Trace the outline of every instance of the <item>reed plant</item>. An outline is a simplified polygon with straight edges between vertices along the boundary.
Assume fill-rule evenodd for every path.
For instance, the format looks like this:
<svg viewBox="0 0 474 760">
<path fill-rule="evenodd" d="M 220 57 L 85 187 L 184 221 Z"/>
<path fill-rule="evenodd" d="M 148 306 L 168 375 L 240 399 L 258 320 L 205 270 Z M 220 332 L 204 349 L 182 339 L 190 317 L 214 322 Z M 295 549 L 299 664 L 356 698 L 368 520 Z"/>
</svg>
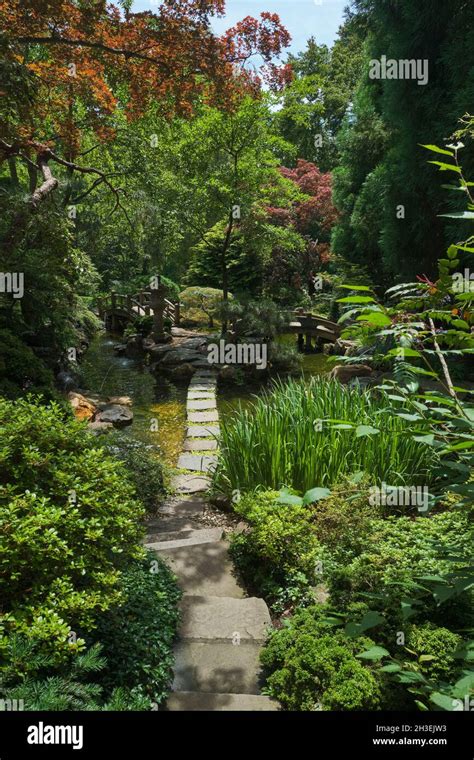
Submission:
<svg viewBox="0 0 474 760">
<path fill-rule="evenodd" d="M 261 487 L 276 489 L 287 486 L 301 493 L 316 486 L 330 487 L 345 477 L 364 471 L 375 486 L 384 482 L 392 486 L 429 484 L 429 472 L 433 465 L 434 450 L 413 436 L 424 432 L 418 421 L 415 432 L 413 423 L 397 415 L 393 404 L 382 391 L 365 392 L 358 388 L 348 388 L 336 382 L 314 377 L 309 383 L 297 380 L 277 381 L 272 389 L 255 398 L 255 402 L 250 408 L 238 410 L 222 421 L 219 463 L 214 476 L 216 488 L 225 491 L 244 491 Z"/>
</svg>

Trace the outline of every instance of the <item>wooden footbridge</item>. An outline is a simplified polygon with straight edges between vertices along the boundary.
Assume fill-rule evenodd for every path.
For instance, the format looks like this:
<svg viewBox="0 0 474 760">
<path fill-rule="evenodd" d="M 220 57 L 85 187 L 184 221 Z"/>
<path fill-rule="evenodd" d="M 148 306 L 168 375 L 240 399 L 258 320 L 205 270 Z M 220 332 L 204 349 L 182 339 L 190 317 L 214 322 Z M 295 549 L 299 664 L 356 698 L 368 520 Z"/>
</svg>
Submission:
<svg viewBox="0 0 474 760">
<path fill-rule="evenodd" d="M 312 347 L 312 339 L 314 338 L 316 342 L 316 347 L 324 343 L 334 343 L 339 339 L 342 330 L 341 326 L 334 322 L 323 317 L 299 309 L 291 312 L 286 312 L 287 321 L 280 331 L 286 334 L 290 333 L 298 335 L 298 342 L 300 349 L 310 350 Z"/>
<path fill-rule="evenodd" d="M 113 332 L 129 323 L 142 316 L 154 316 L 152 290 L 142 290 L 133 295 L 124 295 L 113 292 L 98 301 L 98 308 L 99 316 Z M 298 344 L 301 350 L 312 350 L 312 340 L 315 339 L 317 349 L 322 343 L 335 343 L 340 336 L 342 328 L 334 322 L 323 317 L 306 312 L 302 309 L 284 312 L 285 320 L 280 332 L 286 334 L 296 334 L 298 338 Z M 180 325 L 180 302 L 174 302 L 162 297 L 160 301 L 163 319 L 169 319 L 174 327 Z"/>
<path fill-rule="evenodd" d="M 100 318 L 102 319 L 113 332 L 138 318 L 144 316 L 154 316 L 154 311 L 152 301 L 152 290 L 142 290 L 133 295 L 123 295 L 112 291 L 108 296 L 98 299 L 97 305 Z M 164 302 L 163 319 L 170 319 L 173 326 L 179 326 L 180 322 L 180 306 L 179 302 L 173 302 L 165 298 Z"/>
</svg>

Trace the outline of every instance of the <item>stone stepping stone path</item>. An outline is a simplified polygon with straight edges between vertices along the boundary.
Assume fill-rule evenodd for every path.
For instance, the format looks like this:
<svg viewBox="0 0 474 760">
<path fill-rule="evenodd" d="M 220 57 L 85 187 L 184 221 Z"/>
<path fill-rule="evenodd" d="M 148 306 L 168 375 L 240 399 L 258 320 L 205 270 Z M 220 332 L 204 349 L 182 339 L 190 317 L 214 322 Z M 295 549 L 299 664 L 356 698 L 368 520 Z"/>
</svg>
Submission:
<svg viewBox="0 0 474 760">
<path fill-rule="evenodd" d="M 159 510 L 160 516 L 147 522 L 147 547 L 165 560 L 178 579 L 183 595 L 180 606 L 181 620 L 178 642 L 175 647 L 174 682 L 165 708 L 170 711 L 274 711 L 279 709 L 279 704 L 260 694 L 260 671 L 259 654 L 272 624 L 266 603 L 262 599 L 246 597 L 236 578 L 222 529 L 205 527 L 199 521 L 207 506 L 206 494 L 211 482 L 209 476 L 216 464 L 219 430 L 216 400 L 217 379 L 213 370 L 199 369 L 190 382 L 187 404 L 187 435 L 177 467 L 186 471 L 176 477 L 173 484 L 177 495 L 169 498 Z M 204 419 L 195 415 L 210 415 Z"/>
</svg>

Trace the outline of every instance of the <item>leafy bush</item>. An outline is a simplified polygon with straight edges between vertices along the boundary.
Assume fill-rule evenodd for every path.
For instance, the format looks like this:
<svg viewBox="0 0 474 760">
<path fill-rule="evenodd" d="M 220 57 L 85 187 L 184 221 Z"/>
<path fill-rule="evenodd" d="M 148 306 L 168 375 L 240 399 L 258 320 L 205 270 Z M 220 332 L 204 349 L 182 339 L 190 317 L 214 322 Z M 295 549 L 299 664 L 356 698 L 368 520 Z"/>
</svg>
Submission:
<svg viewBox="0 0 474 760">
<path fill-rule="evenodd" d="M 7 329 L 0 329 L 0 394 L 12 399 L 16 398 L 25 392 L 40 393 L 50 396 L 53 385 L 53 374 L 23 341 Z"/>
<path fill-rule="evenodd" d="M 159 705 L 168 694 L 174 662 L 172 647 L 176 632 L 178 616 L 177 603 L 181 595 L 173 575 L 163 562 L 150 553 L 147 560 L 132 565 L 123 573 L 120 585 L 124 601 L 119 606 L 109 609 L 100 619 L 91 639 L 102 644 L 107 659 L 105 667 L 99 675 L 99 681 L 104 687 L 105 695 L 111 695 L 116 687 L 137 690 L 147 698 Z"/>
<path fill-rule="evenodd" d="M 236 511 L 247 519 L 250 524 L 250 530 L 244 533 L 236 534 L 232 537 L 231 553 L 235 563 L 247 585 L 266 598 L 269 603 L 279 610 L 307 597 L 311 586 L 315 582 L 320 549 L 316 536 L 315 526 L 311 519 L 311 511 L 306 507 L 278 503 L 279 493 L 268 491 L 245 495 L 235 506 Z"/>
<path fill-rule="evenodd" d="M 417 664 L 417 669 L 426 677 L 430 679 L 454 680 L 460 669 L 459 659 L 455 656 L 462 644 L 462 637 L 444 627 L 438 627 L 428 622 L 418 626 L 412 626 L 407 639 L 406 651 L 411 654 Z"/>
<path fill-rule="evenodd" d="M 460 511 L 440 513 L 414 519 L 406 517 L 390 517 L 384 520 L 372 520 L 366 548 L 345 565 L 339 564 L 334 567 L 328 579 L 332 598 L 343 607 L 362 593 L 380 595 L 379 605 L 392 609 L 392 613 L 400 609 L 400 600 L 407 599 L 417 590 L 424 575 L 437 577 L 451 572 L 464 564 L 461 558 L 469 556 L 472 539 L 472 528 L 466 515 Z M 447 610 L 443 609 L 442 615 L 446 616 Z"/>
<path fill-rule="evenodd" d="M 373 667 L 356 658 L 361 646 L 368 648 L 374 643 L 368 638 L 349 639 L 342 631 L 334 629 L 324 618 L 325 607 L 313 606 L 306 609 L 301 609 L 279 630 L 273 633 L 261 655 L 267 678 L 266 692 L 281 702 L 284 707 L 290 710 L 373 710 L 381 707 L 382 690 Z"/>
<path fill-rule="evenodd" d="M 151 452 L 149 447 L 144 443 L 133 439 L 116 431 L 108 436 L 104 444 L 109 452 L 124 463 L 127 470 L 127 477 L 133 484 L 140 500 L 145 506 L 149 513 L 154 513 L 166 493 L 164 478 L 163 466 L 157 458 Z"/>
<path fill-rule="evenodd" d="M 276 489 L 285 484 L 303 492 L 315 486 L 332 486 L 343 477 L 364 470 L 373 483 L 386 482 L 395 485 L 427 483 L 436 457 L 431 448 L 413 439 L 409 420 L 394 414 L 389 401 L 383 394 L 376 396 L 345 387 L 336 382 L 315 378 L 309 384 L 295 381 L 275 383 L 274 389 L 261 395 L 249 409 L 237 411 L 221 424 L 221 453 L 215 477 L 215 484 L 223 490 L 251 490 L 259 486 Z"/>
<path fill-rule="evenodd" d="M 37 405 L 30 399 L 11 402 L 0 398 L 0 510 L 2 529 L 2 555 L 0 561 L 0 588 L 5 625 L 8 632 L 21 632 L 27 637 L 43 642 L 45 650 L 60 659 L 83 646 L 82 640 L 70 640 L 71 629 L 91 629 L 98 614 L 120 601 L 119 574 L 130 559 L 142 556 L 140 520 L 144 510 L 136 499 L 132 485 L 128 482 L 125 468 L 108 454 L 72 415 L 67 415 L 55 402 L 45 407 Z"/>
<path fill-rule="evenodd" d="M 180 301 L 184 308 L 182 316 L 184 322 L 194 322 L 201 323 L 207 320 L 208 326 L 212 328 L 214 325 L 214 319 L 217 315 L 221 307 L 223 300 L 223 291 L 208 287 L 191 286 L 180 293 Z M 233 296 L 229 293 L 229 300 Z"/>
</svg>

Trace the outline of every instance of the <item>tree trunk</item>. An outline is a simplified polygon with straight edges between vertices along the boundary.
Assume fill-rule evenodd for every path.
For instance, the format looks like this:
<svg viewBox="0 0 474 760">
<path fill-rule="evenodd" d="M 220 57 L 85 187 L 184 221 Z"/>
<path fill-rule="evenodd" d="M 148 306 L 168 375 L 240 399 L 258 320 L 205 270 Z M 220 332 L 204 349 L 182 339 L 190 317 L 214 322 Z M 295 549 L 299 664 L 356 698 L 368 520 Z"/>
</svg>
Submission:
<svg viewBox="0 0 474 760">
<path fill-rule="evenodd" d="M 224 308 L 227 305 L 229 292 L 227 260 L 227 252 L 230 244 L 233 228 L 233 223 L 234 221 L 232 211 L 229 217 L 229 221 L 224 241 L 221 255 L 222 277 L 222 287 Z M 222 324 L 222 334 L 226 334 L 228 326 L 227 319 L 224 317 Z"/>
</svg>

